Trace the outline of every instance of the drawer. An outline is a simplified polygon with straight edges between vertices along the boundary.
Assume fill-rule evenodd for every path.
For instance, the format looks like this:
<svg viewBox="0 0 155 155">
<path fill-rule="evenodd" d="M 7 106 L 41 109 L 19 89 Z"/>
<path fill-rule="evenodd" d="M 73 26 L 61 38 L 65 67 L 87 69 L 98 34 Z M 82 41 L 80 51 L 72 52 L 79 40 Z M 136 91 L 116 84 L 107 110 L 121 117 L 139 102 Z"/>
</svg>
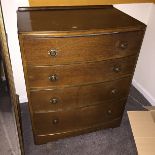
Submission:
<svg viewBox="0 0 155 155">
<path fill-rule="evenodd" d="M 37 112 L 40 111 L 57 111 L 74 109 L 80 107 L 84 107 L 89 105 L 102 104 L 107 103 L 104 101 L 108 100 L 119 99 L 125 97 L 127 97 L 129 90 L 131 81 L 131 77 L 129 75 L 129 77 L 113 81 L 103 83 L 87 85 L 85 86 L 79 86 L 62 88 L 49 90 L 31 91 L 30 94 L 30 100 L 32 109 Z"/>
<path fill-rule="evenodd" d="M 107 81 L 108 81 L 120 78 L 126 76 L 130 74 L 133 74 L 134 69 L 136 60 L 137 60 L 137 56 L 129 56 L 131 57 L 126 57 L 121 59 L 117 59 L 105 61 L 86 63 L 75 64 L 69 65 L 65 65 L 45 66 L 36 67 L 34 66 L 28 67 L 27 74 L 29 87 L 31 88 L 50 87 L 60 86 L 77 85 L 102 82 Z"/>
<path fill-rule="evenodd" d="M 24 55 L 25 60 L 28 65 L 47 65 L 62 64 L 66 64 L 75 62 L 90 61 L 97 61 L 109 59 L 114 58 L 118 58 L 133 55 L 139 52 L 143 36 L 144 31 L 136 31 L 132 32 L 124 32 L 116 34 L 115 33 L 111 34 L 98 35 L 94 35 L 79 37 L 73 37 L 51 38 L 37 37 L 31 36 L 33 37 L 27 37 L 23 38 L 22 42 Z"/>
<path fill-rule="evenodd" d="M 101 104 L 102 105 L 95 106 L 91 106 L 72 110 L 56 112 L 38 113 L 33 113 L 33 127 L 35 134 L 53 134 L 65 132 L 68 132 L 76 130 L 80 130 L 96 126 L 98 126 L 107 122 L 109 122 L 122 116 L 126 100 L 123 99 L 118 101 L 117 100 L 112 102 L 108 102 L 106 106 Z"/>
</svg>

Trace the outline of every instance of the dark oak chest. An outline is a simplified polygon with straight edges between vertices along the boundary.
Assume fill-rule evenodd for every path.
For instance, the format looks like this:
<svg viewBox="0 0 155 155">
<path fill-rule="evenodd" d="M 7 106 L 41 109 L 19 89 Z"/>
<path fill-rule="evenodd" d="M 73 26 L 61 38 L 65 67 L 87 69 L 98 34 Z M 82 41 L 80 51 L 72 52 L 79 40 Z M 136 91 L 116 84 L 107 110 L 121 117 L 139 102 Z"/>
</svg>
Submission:
<svg viewBox="0 0 155 155">
<path fill-rule="evenodd" d="M 18 12 L 18 25 L 20 44 L 28 97 L 28 101 L 35 143 L 39 144 L 65 137 L 89 132 L 104 128 L 112 128 L 120 125 L 123 113 L 135 67 L 145 31 L 145 25 L 137 20 L 110 6 L 87 6 L 83 7 L 61 7 L 39 8 L 20 8 Z"/>
</svg>

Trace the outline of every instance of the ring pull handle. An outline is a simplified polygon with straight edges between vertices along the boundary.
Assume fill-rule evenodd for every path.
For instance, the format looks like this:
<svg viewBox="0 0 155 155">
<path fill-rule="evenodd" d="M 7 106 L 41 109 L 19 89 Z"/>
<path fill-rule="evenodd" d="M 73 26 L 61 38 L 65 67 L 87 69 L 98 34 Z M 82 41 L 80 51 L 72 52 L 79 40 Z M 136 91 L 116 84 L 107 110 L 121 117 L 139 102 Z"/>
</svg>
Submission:
<svg viewBox="0 0 155 155">
<path fill-rule="evenodd" d="M 113 71 L 117 73 L 121 71 L 121 67 L 119 66 L 114 66 L 113 69 Z"/>
<path fill-rule="evenodd" d="M 58 99 L 56 98 L 51 98 L 49 102 L 52 104 L 58 104 Z"/>
<path fill-rule="evenodd" d="M 58 76 L 56 74 L 52 74 L 54 75 L 51 75 L 48 77 L 51 82 L 56 82 L 58 80 Z"/>
<path fill-rule="evenodd" d="M 119 45 L 119 48 L 123 50 L 128 48 L 128 42 L 126 41 L 121 41 Z"/>
<path fill-rule="evenodd" d="M 118 90 L 116 89 L 112 89 L 111 92 L 113 95 L 117 94 Z"/>
<path fill-rule="evenodd" d="M 48 51 L 48 54 L 52 57 L 56 57 L 58 53 L 59 52 L 55 49 L 50 49 L 52 50 Z"/>
<path fill-rule="evenodd" d="M 57 118 L 55 119 L 53 119 L 52 123 L 55 125 L 59 123 L 59 119 Z"/>
<path fill-rule="evenodd" d="M 108 109 L 107 114 L 110 116 L 112 114 L 112 110 L 110 109 Z"/>
</svg>

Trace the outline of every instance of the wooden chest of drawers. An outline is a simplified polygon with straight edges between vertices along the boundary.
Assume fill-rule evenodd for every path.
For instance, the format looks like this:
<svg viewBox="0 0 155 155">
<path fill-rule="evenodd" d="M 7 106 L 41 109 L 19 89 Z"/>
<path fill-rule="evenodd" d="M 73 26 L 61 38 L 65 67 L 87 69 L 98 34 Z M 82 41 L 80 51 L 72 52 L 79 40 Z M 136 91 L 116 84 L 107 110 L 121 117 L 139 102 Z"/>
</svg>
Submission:
<svg viewBox="0 0 155 155">
<path fill-rule="evenodd" d="M 84 6 L 82 7 L 65 7 L 31 8 L 19 8 L 18 13 L 18 23 L 19 37 L 22 57 L 29 104 L 30 113 L 34 138 L 36 144 L 42 144 L 54 140 L 65 137 L 89 132 L 104 128 L 112 128 L 120 125 L 132 78 L 143 38 L 145 31 L 145 25 L 133 18 L 110 6 Z"/>
</svg>

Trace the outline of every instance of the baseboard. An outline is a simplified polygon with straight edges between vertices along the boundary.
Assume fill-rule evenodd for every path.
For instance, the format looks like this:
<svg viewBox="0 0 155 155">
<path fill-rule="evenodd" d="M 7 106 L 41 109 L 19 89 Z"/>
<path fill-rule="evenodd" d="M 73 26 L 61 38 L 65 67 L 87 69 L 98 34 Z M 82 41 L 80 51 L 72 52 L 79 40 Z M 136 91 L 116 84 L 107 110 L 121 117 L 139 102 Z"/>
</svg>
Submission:
<svg viewBox="0 0 155 155">
<path fill-rule="evenodd" d="M 22 97 L 20 94 L 19 99 L 20 103 L 23 103 L 28 102 L 27 96 L 26 95 L 22 95 Z"/>
<path fill-rule="evenodd" d="M 155 99 L 145 88 L 134 79 L 132 81 L 133 86 L 147 99 L 150 103 L 151 105 L 155 106 Z"/>
</svg>

